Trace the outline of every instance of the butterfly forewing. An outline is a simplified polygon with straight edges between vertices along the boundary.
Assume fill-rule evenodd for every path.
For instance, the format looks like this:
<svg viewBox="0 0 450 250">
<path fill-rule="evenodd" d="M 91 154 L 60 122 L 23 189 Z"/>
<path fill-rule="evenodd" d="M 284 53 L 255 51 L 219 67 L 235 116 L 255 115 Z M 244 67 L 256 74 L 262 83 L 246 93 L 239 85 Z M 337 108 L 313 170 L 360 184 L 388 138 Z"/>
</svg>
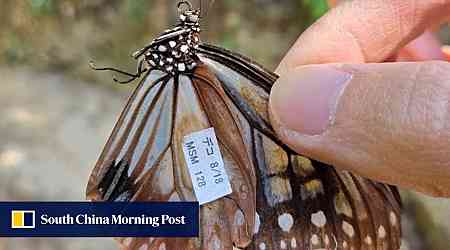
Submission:
<svg viewBox="0 0 450 250">
<path fill-rule="evenodd" d="M 152 71 L 138 86 L 131 96 L 118 121 L 115 126 L 111 135 L 98 160 L 89 180 L 87 191 L 87 197 L 92 200 L 105 200 L 104 196 L 108 188 L 117 192 L 118 185 L 113 180 L 117 173 L 120 166 L 125 164 L 127 171 L 127 177 L 132 173 L 138 164 L 130 166 L 130 155 L 134 160 L 138 156 L 143 154 L 138 154 L 135 150 L 137 145 L 135 141 L 145 136 L 138 129 L 148 122 L 142 118 L 147 115 L 155 108 L 147 102 L 158 101 L 155 97 L 156 93 L 161 92 L 164 81 L 168 80 L 161 71 Z M 140 140 L 140 149 L 148 142 Z M 158 145 L 153 145 L 152 150 L 162 147 L 159 143 Z M 113 200 L 117 197 L 112 197 L 109 199 Z M 164 110 L 158 110 L 158 112 L 164 112 Z M 108 176 L 113 176 L 110 178 L 105 178 Z"/>
</svg>

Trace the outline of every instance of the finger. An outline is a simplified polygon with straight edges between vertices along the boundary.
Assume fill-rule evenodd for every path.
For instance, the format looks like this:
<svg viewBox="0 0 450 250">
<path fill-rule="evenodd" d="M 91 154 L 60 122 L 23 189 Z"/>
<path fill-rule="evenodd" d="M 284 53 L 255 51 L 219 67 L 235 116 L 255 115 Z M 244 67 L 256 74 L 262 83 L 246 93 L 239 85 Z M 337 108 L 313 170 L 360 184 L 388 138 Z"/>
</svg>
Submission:
<svg viewBox="0 0 450 250">
<path fill-rule="evenodd" d="M 426 63 L 396 63 L 340 65 L 315 65 L 298 67 L 280 78 L 273 88 L 270 103 L 272 122 L 281 139 L 297 152 L 333 165 L 341 169 L 349 170 L 366 177 L 439 196 L 450 196 L 450 64 L 442 62 L 428 62 Z"/>
<path fill-rule="evenodd" d="M 384 61 L 416 61 L 437 60 L 444 60 L 448 61 L 448 58 L 441 49 L 442 44 L 431 31 L 426 31 L 418 37 L 412 41 L 404 47 L 400 49 L 396 55 L 390 60 L 390 58 Z M 346 0 L 328 0 L 328 4 L 330 7 L 334 7 L 340 2 L 342 2 Z"/>
<path fill-rule="evenodd" d="M 361 0 L 357 1 L 344 1 L 330 11 L 303 33 L 287 54 L 276 71 L 281 74 L 299 65 L 338 62 L 356 63 L 367 62 L 381 62 L 419 35 L 431 24 L 441 22 L 450 12 L 450 0 L 432 0 L 426 1 L 406 0 L 390 0 L 382 1 Z"/>
</svg>

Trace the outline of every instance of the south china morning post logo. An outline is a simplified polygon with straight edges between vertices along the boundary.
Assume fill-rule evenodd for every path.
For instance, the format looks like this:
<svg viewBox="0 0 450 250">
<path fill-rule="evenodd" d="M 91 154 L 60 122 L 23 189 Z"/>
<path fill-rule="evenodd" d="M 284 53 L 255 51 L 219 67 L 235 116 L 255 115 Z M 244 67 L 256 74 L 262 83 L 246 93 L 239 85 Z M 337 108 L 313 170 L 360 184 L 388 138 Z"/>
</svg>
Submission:
<svg viewBox="0 0 450 250">
<path fill-rule="evenodd" d="M 188 222 L 186 216 L 179 216 L 175 217 L 165 214 L 158 216 L 149 216 L 145 215 L 135 216 L 124 216 L 119 214 L 115 214 L 108 216 L 100 216 L 93 214 L 79 214 L 74 216 L 69 214 L 62 216 L 51 216 L 47 214 L 43 214 L 40 218 L 40 224 L 43 225 L 146 225 L 151 226 L 156 228 L 162 225 L 184 225 Z"/>
<path fill-rule="evenodd" d="M 14 229 L 34 229 L 35 227 L 35 211 L 33 210 L 12 210 L 11 213 L 11 228 Z"/>
<path fill-rule="evenodd" d="M 91 202 L 0 202 L 0 218 L 6 219 L 0 219 L 0 237 L 127 237 L 199 237 L 199 202 L 193 202 Z"/>
</svg>

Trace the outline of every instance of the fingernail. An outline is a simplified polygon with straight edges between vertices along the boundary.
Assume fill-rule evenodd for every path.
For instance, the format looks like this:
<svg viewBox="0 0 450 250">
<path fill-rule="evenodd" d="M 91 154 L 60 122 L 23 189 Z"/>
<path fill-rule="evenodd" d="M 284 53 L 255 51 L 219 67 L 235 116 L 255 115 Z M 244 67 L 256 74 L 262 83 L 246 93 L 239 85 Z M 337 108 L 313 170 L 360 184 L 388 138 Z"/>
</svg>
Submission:
<svg viewBox="0 0 450 250">
<path fill-rule="evenodd" d="M 352 76 L 351 74 L 337 69 L 327 65 L 314 65 L 312 66 L 303 66 L 295 69 L 280 77 L 272 89 L 270 100 L 270 105 L 272 117 L 278 125 L 286 129 L 292 130 L 305 135 L 319 135 L 324 133 L 329 126 L 334 120 L 338 102 Z"/>
</svg>

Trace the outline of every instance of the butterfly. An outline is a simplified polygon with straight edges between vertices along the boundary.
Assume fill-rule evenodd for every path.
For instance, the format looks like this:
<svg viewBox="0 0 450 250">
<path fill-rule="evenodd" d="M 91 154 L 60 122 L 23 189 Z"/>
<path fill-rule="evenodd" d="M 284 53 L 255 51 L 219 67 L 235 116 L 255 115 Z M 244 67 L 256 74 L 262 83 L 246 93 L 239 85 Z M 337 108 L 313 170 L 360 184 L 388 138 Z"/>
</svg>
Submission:
<svg viewBox="0 0 450 250">
<path fill-rule="evenodd" d="M 143 78 L 130 97 L 101 154 L 90 177 L 87 188 L 87 198 L 94 201 L 196 201 L 182 146 L 184 136 L 212 127 L 215 131 L 233 193 L 200 207 L 200 238 L 123 238 L 117 239 L 123 249 L 171 250 L 180 249 L 192 250 L 247 249 L 263 250 L 276 249 L 346 249 L 350 250 L 369 249 L 399 249 L 401 236 L 400 214 L 401 204 L 399 193 L 395 187 L 372 181 L 297 154 L 281 142 L 270 125 L 268 110 L 268 100 L 271 87 L 278 77 L 250 59 L 236 53 L 200 41 L 200 10 L 194 10 L 190 2 L 182 1 L 178 3 L 179 13 L 179 22 L 174 28 L 167 30 L 147 46 L 133 54 L 138 63 L 137 73 L 133 74 L 110 68 L 95 68 L 99 70 L 110 70 L 127 75 L 131 78 L 121 82 L 126 83 L 138 78 Z"/>
</svg>

